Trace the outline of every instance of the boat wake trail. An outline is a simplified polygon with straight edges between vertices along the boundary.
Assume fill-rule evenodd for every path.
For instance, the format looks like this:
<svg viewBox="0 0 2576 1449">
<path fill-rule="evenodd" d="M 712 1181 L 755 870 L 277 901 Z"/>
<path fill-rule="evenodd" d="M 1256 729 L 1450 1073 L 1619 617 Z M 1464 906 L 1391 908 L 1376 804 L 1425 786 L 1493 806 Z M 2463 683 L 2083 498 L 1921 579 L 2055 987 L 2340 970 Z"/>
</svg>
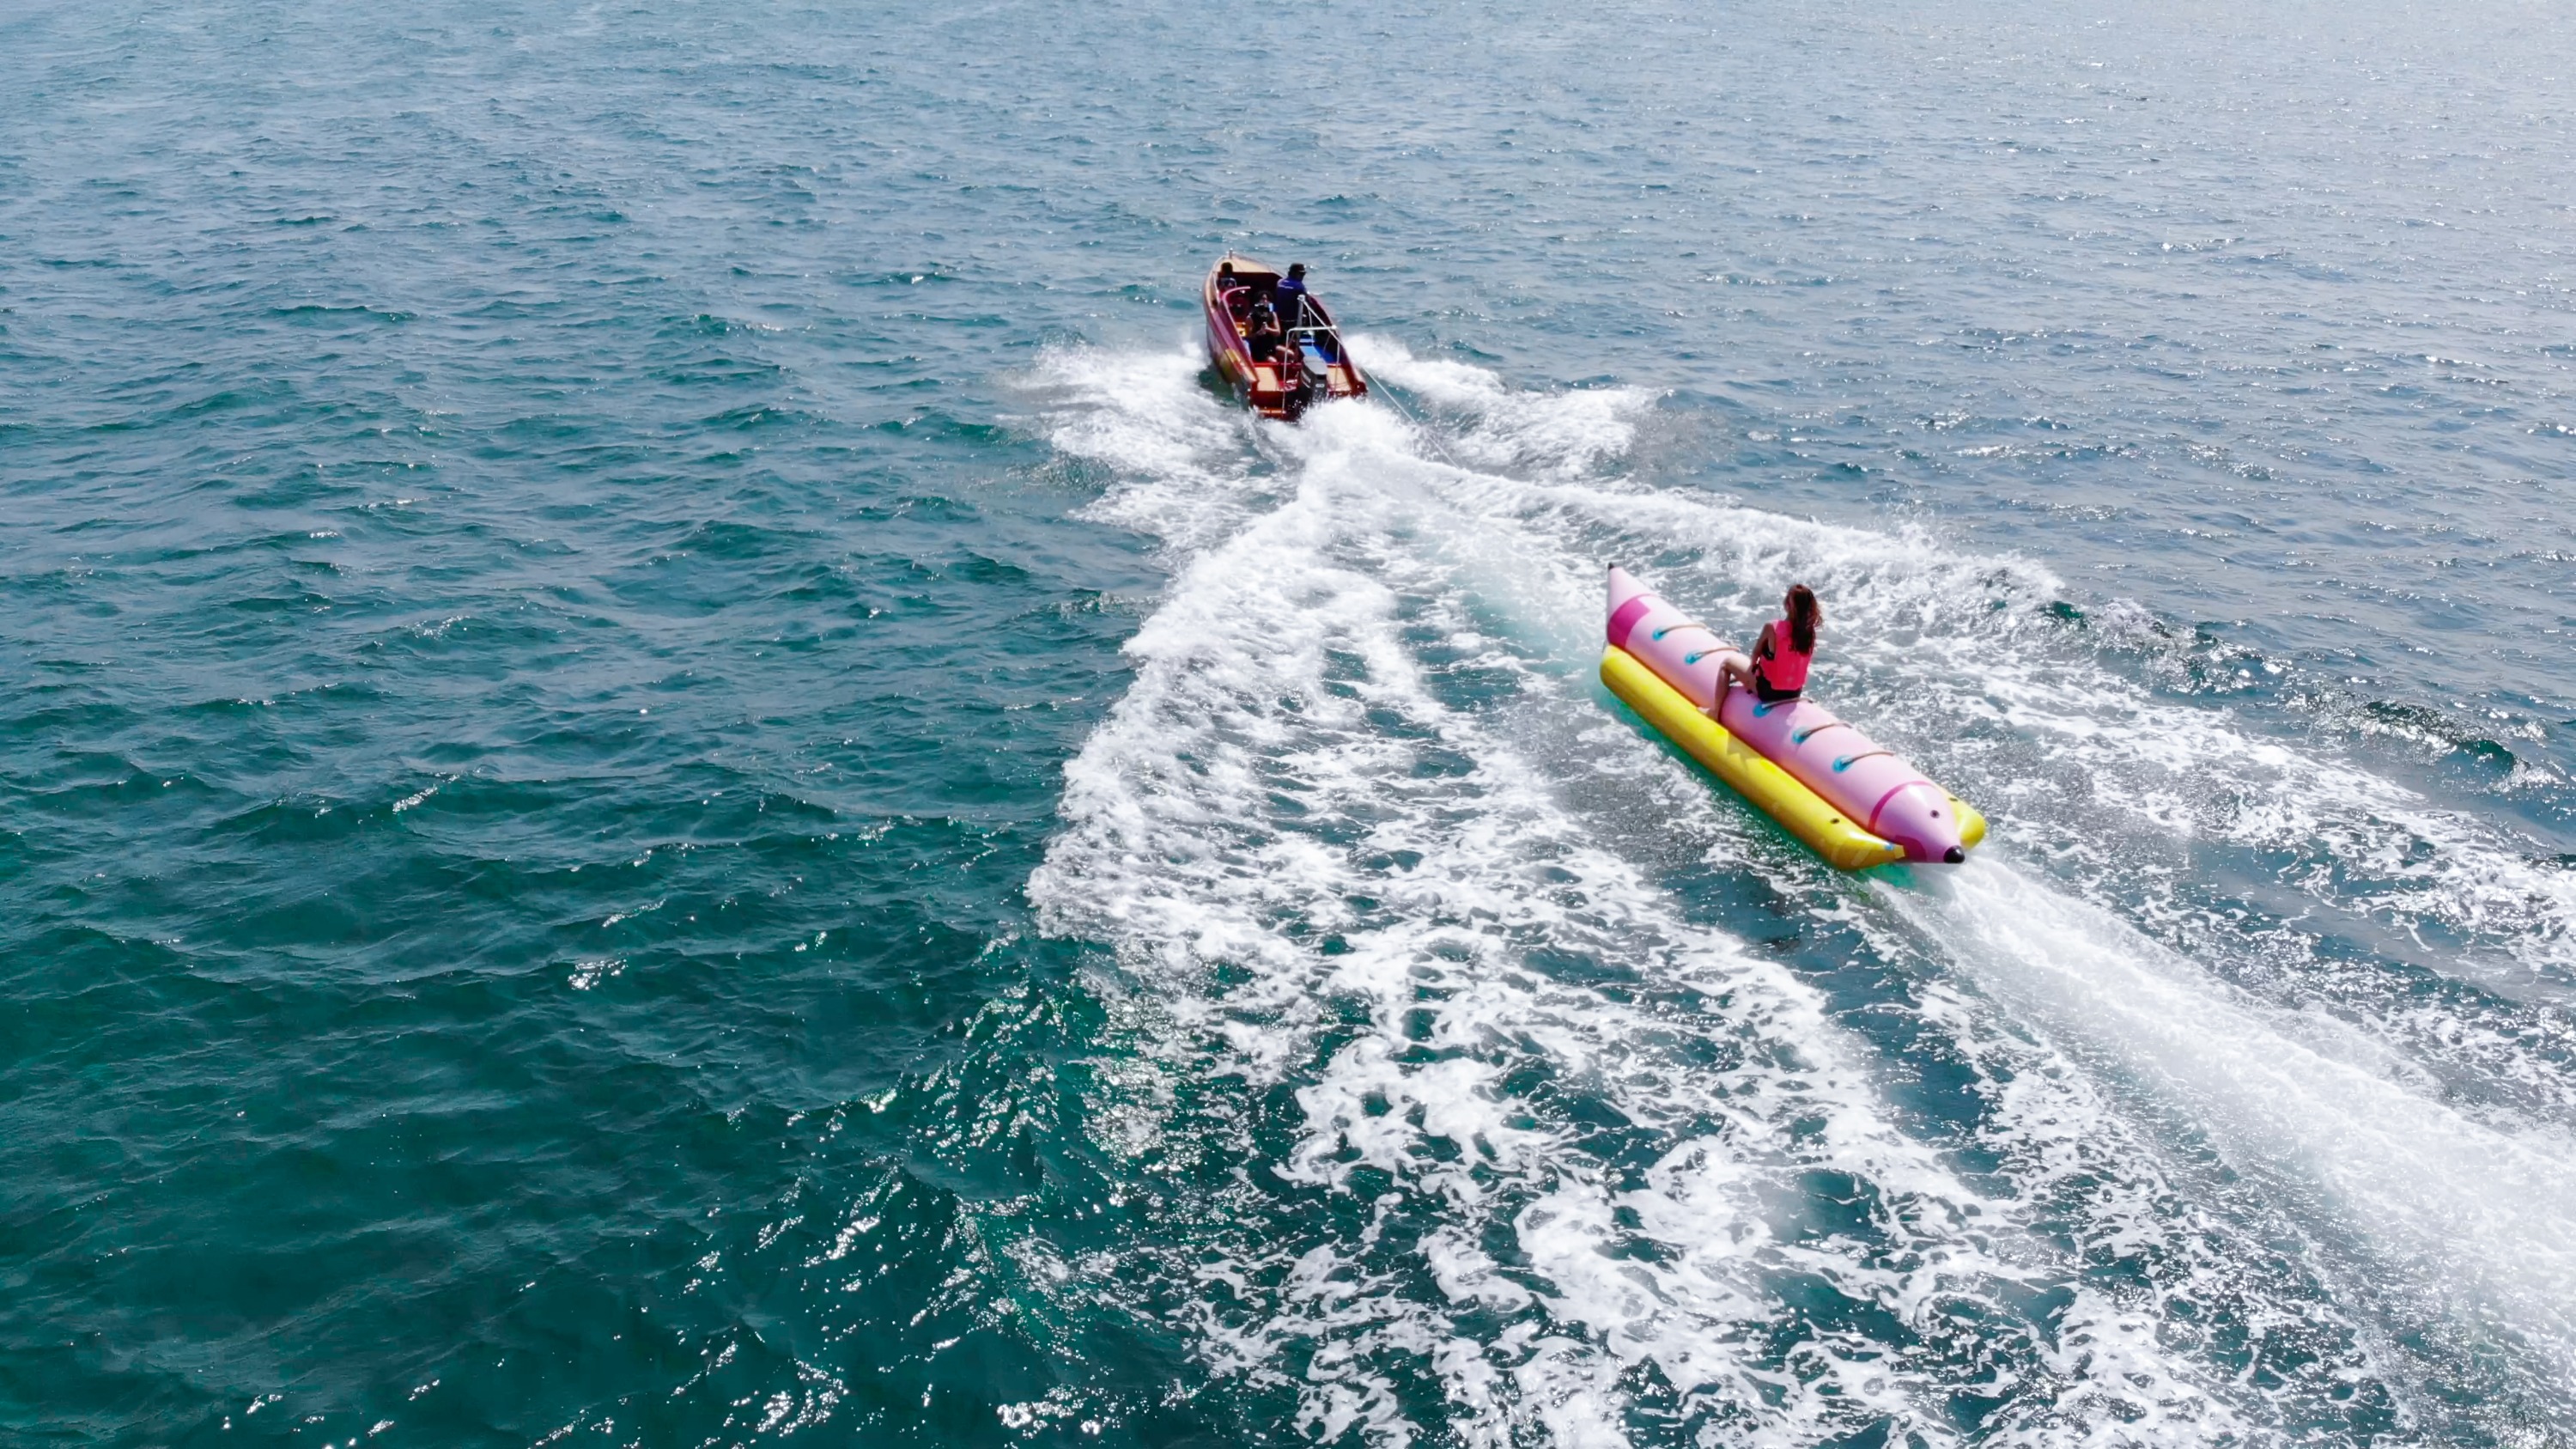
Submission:
<svg viewBox="0 0 2576 1449">
<path fill-rule="evenodd" d="M 1055 446 L 1112 478 L 1094 512 L 1161 540 L 1174 579 L 1130 646 L 1136 681 L 1068 768 L 1062 831 L 1028 889 L 1047 932 L 1109 948 L 1091 1136 L 1161 1215 L 1096 1281 L 1183 1315 L 1197 1361 L 1254 1438 L 1401 1443 L 1959 1443 L 2106 1444 L 2376 1438 L 2450 1416 L 2562 1405 L 2575 1351 L 2568 1147 L 2528 1124 L 2576 1094 L 2565 1059 L 2533 1048 L 2548 1008 L 2423 992 L 2382 1031 L 2350 1024 L 2322 986 L 2291 1010 L 2177 945 L 2226 909 L 2183 872 L 2134 869 L 2193 825 L 2196 795 L 2137 820 L 2097 805 L 1940 883 L 1856 883 L 1834 876 L 1605 711 L 1591 679 L 1602 562 L 1644 565 L 1739 635 L 1793 570 L 1834 610 L 1836 699 L 2012 826 L 2014 802 L 2159 768 L 2141 691 L 2088 643 L 2045 633 L 2046 575 L 1916 538 L 1793 522 L 1620 474 L 1650 395 L 1615 389 L 1515 396 L 1487 373 L 1360 339 L 1366 365 L 1426 409 L 1435 441 L 1378 405 L 1328 405 L 1293 429 L 1251 422 L 1200 387 L 1190 354 L 1067 349 L 1037 376 Z M 2434 854 L 2411 857 L 2412 885 L 2350 908 L 2369 922 L 2456 897 Z M 2262 747 L 2214 719 L 2204 751 L 2252 779 Z M 2045 642 L 2001 675 L 1959 669 L 2011 630 Z M 2383 791 L 2368 802 L 2472 842 L 2475 828 Z M 2423 1387 L 2467 1364 L 2485 1376 L 2473 1406 Z M 2288 948 L 2240 929 L 2272 965 Z"/>
<path fill-rule="evenodd" d="M 2144 1110 L 2169 1112 L 2188 1124 L 2235 1173 L 2258 1181 L 2346 1303 L 2375 1301 L 2376 1317 L 2439 1335 L 2455 1365 L 2517 1356 L 2548 1370 L 2576 1365 L 2576 1154 L 2563 1131 L 2495 1128 L 2444 1100 L 2439 1084 L 2376 1037 L 2323 1012 L 2281 1013 L 2209 981 L 2206 974 L 2098 907 L 2067 898 L 1999 862 L 1968 871 L 1940 898 L 1884 889 L 1882 900 L 1944 942 L 1985 991 L 2100 1075 L 2138 1090 Z"/>
</svg>

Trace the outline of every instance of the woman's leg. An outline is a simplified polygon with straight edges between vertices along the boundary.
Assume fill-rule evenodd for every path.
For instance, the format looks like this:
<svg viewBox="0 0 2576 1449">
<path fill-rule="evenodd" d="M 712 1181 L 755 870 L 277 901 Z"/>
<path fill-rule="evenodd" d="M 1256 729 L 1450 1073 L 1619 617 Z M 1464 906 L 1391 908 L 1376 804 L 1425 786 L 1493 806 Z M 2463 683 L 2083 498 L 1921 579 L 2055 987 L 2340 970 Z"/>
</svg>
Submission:
<svg viewBox="0 0 2576 1449">
<path fill-rule="evenodd" d="M 1728 685 L 1753 689 L 1753 679 L 1748 658 L 1730 647 L 1719 661 L 1720 675 L 1717 699 L 1704 711 L 1713 719 L 1717 717 L 1724 703 Z"/>
</svg>

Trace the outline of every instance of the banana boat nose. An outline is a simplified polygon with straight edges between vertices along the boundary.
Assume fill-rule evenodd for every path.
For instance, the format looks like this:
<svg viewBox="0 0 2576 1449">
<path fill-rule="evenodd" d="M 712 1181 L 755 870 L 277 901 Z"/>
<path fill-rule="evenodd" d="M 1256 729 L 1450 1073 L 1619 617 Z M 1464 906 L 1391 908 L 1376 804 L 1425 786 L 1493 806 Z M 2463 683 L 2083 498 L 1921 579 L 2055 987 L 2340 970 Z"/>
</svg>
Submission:
<svg viewBox="0 0 2576 1449">
<path fill-rule="evenodd" d="M 1946 850 L 1942 858 L 1945 863 L 1954 865 L 1963 863 L 1966 857 L 1964 849 L 1954 844 Z"/>
</svg>

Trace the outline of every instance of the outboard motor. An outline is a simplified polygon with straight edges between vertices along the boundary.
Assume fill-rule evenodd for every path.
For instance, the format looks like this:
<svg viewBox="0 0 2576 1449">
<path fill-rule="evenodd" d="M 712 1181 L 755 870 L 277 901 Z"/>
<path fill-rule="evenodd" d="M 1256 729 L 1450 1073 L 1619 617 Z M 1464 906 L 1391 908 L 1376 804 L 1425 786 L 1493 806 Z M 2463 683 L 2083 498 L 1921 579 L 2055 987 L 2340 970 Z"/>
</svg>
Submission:
<svg viewBox="0 0 2576 1449">
<path fill-rule="evenodd" d="M 1306 347 L 1304 338 L 1292 335 L 1281 356 L 1282 385 L 1285 390 L 1283 406 L 1289 417 L 1296 418 L 1315 402 L 1329 395 L 1323 365 Z M 1292 359 L 1295 365 L 1292 369 L 1287 365 Z"/>
</svg>

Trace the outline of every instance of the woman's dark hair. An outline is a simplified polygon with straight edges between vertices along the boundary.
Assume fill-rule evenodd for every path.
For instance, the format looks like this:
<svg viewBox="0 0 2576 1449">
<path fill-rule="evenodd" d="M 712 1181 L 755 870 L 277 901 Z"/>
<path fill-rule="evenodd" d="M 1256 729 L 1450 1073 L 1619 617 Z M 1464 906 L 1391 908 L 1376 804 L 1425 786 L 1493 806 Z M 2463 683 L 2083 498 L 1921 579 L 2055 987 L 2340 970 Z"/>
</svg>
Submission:
<svg viewBox="0 0 2576 1449">
<path fill-rule="evenodd" d="M 1788 613 L 1792 646 L 1801 654 L 1814 651 L 1816 631 L 1823 621 L 1820 605 L 1813 591 L 1805 583 L 1791 585 L 1787 595 Z"/>
</svg>

